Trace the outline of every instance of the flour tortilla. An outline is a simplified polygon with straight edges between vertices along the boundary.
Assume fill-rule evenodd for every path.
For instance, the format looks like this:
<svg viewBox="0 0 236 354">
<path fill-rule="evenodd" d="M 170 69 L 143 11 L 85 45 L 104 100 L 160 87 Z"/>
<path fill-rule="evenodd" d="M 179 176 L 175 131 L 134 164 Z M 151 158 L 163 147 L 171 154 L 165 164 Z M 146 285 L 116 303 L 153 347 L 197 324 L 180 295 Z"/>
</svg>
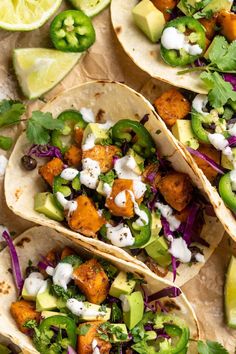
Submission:
<svg viewBox="0 0 236 354">
<path fill-rule="evenodd" d="M 227 233 L 231 236 L 234 241 L 236 241 L 236 218 L 234 214 L 226 206 L 220 196 L 216 188 L 212 185 L 203 172 L 198 166 L 192 156 L 187 150 L 185 145 L 178 141 L 171 133 L 159 115 L 157 115 L 159 120 L 161 120 L 165 126 L 164 130 L 173 136 L 172 137 L 175 144 L 178 144 L 180 149 L 184 155 L 187 162 L 192 168 L 201 181 L 201 182 L 205 189 L 205 191 L 214 208 L 215 212 L 217 216 L 224 228 Z M 163 90 L 163 88 L 157 80 L 151 79 L 142 87 L 141 92 L 152 104 L 155 99 L 163 93 L 167 88 Z"/>
<path fill-rule="evenodd" d="M 199 74 L 198 72 L 181 75 L 176 74 L 184 68 L 178 67 L 172 67 L 166 64 L 161 57 L 160 52 L 160 44 L 153 44 L 139 29 L 134 23 L 132 15 L 132 9 L 138 4 L 139 0 L 112 0 L 111 7 L 111 16 L 113 27 L 118 39 L 127 55 L 132 59 L 135 64 L 154 78 L 164 81 L 176 86 L 181 87 L 200 93 L 207 93 Z"/>
<path fill-rule="evenodd" d="M 63 111 L 70 108 L 79 109 L 83 107 L 91 108 L 98 120 L 117 122 L 119 119 L 126 118 L 137 120 L 141 119 L 145 114 L 149 114 L 149 119 L 145 126 L 150 132 L 157 145 L 158 150 L 163 156 L 167 156 L 176 170 L 187 173 L 198 188 L 203 192 L 203 186 L 199 178 L 194 174 L 192 169 L 183 157 L 178 145 L 174 143 L 171 133 L 167 130 L 163 122 L 159 121 L 151 104 L 135 91 L 122 84 L 109 82 L 91 82 L 79 86 L 66 91 L 44 106 L 43 111 L 50 111 L 55 118 Z M 138 259 L 134 257 L 124 250 L 98 240 L 86 237 L 70 229 L 63 224 L 50 219 L 45 216 L 34 211 L 34 194 L 45 191 L 45 183 L 38 173 L 38 169 L 31 171 L 27 171 L 22 168 L 20 162 L 21 157 L 27 152 L 30 146 L 27 140 L 25 132 L 18 139 L 9 161 L 5 178 L 5 186 L 6 200 L 9 207 L 14 213 L 30 221 L 53 228 L 64 234 L 71 236 L 80 241 L 82 245 L 90 244 L 96 249 L 116 256 L 125 260 L 131 261 L 148 270 L 147 266 Z M 216 218 L 205 215 L 205 224 L 201 235 L 210 244 L 210 248 L 204 248 L 205 259 L 208 259 L 222 238 L 224 231 L 219 222 Z M 178 275 L 175 283 L 180 286 L 195 276 L 205 263 L 197 263 L 190 266 L 182 263 L 178 269 Z M 172 280 L 173 276 L 169 271 L 167 278 Z M 38 165 L 45 163 L 45 159 L 41 160 Z"/>
<path fill-rule="evenodd" d="M 144 279 L 147 283 L 145 287 L 147 294 L 152 294 L 164 288 L 172 285 L 169 281 L 163 280 L 139 267 L 130 262 L 126 262 L 110 255 L 105 254 L 101 252 L 95 251 L 90 247 L 83 248 L 79 244 L 60 234 L 54 230 L 49 228 L 40 226 L 29 229 L 21 235 L 17 237 L 14 241 L 19 258 L 22 271 L 26 269 L 29 259 L 36 265 L 39 260 L 39 254 L 46 254 L 50 249 L 57 248 L 61 249 L 66 245 L 72 247 L 80 254 L 91 258 L 95 255 L 109 261 L 121 270 L 134 273 L 135 275 Z M 0 282 L 3 291 L 0 294 L 0 333 L 4 336 L 8 338 L 14 343 L 19 346 L 24 354 L 35 354 L 39 352 L 33 346 L 30 338 L 19 331 L 14 320 L 11 316 L 9 311 L 11 303 L 17 300 L 17 294 L 12 275 L 9 271 L 11 267 L 11 262 L 8 249 L 6 247 L 0 254 Z M 198 339 L 200 334 L 197 320 L 192 308 L 184 294 L 182 294 L 178 297 L 173 299 L 165 298 L 163 300 L 173 301 L 176 305 L 173 313 L 184 319 L 189 327 L 192 339 Z M 190 349 L 191 354 L 197 353 L 194 346 Z M 3 289 L 7 289 L 6 293 Z"/>
</svg>

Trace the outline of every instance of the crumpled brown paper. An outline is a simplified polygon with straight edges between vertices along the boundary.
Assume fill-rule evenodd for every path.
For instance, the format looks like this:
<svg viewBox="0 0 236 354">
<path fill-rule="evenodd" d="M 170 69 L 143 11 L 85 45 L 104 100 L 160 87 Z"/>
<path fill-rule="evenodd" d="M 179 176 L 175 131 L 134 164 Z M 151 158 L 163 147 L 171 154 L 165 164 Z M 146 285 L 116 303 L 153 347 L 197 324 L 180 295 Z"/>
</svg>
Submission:
<svg viewBox="0 0 236 354">
<path fill-rule="evenodd" d="M 43 100 L 39 100 L 30 103 L 30 109 L 40 108 L 44 103 L 65 89 L 76 85 L 80 83 L 97 79 L 108 79 L 123 82 L 135 89 L 140 91 L 150 79 L 148 75 L 135 66 L 132 62 L 125 54 L 119 44 L 115 36 L 111 25 L 109 9 L 108 9 L 94 19 L 94 23 L 96 30 L 97 38 L 96 42 L 93 46 L 64 80 L 52 90 L 44 96 Z M 230 354 L 235 353 L 236 341 L 236 330 L 229 330 L 225 324 L 224 320 L 223 301 L 223 290 L 224 280 L 228 262 L 232 253 L 236 256 L 236 246 L 226 234 L 223 240 L 211 258 L 202 269 L 199 275 L 187 283 L 183 288 L 195 310 L 201 325 L 202 336 L 209 339 L 219 341 L 229 350 Z M 7 98 L 19 99 L 24 100 L 17 83 L 12 66 L 12 52 L 14 48 L 35 47 L 51 47 L 48 29 L 50 24 L 50 20 L 42 28 L 28 33 L 0 31 L 0 46 L 1 50 L 0 61 L 0 99 Z M 4 197 L 4 193 L 3 178 L 0 177 L 0 225 L 4 225 L 17 235 L 31 226 L 32 224 L 14 215 L 7 209 Z M 0 133 L 17 138 L 22 128 L 23 127 L 19 126 L 3 130 Z M 158 88 L 160 92 L 164 90 L 167 84 L 157 82 Z M 64 3 L 59 10 L 60 11 L 67 7 Z M 1 150 L 0 154 L 9 155 Z"/>
</svg>

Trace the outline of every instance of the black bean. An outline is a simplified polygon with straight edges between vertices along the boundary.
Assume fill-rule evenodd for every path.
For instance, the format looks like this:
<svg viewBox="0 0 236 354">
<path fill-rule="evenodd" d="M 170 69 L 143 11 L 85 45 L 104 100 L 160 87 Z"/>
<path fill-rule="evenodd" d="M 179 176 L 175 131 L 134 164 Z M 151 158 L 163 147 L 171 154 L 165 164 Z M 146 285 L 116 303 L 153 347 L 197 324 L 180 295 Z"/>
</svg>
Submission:
<svg viewBox="0 0 236 354">
<path fill-rule="evenodd" d="M 37 161 L 35 159 L 28 155 L 24 155 L 21 159 L 22 166 L 27 170 L 31 170 L 35 169 L 37 165 Z"/>
</svg>

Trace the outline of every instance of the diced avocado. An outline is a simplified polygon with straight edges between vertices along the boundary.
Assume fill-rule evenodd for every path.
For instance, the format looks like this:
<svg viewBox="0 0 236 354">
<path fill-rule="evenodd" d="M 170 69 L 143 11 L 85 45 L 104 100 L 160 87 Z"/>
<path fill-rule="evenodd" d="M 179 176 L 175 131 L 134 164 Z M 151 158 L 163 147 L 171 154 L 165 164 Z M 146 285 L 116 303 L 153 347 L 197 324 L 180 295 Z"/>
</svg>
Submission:
<svg viewBox="0 0 236 354">
<path fill-rule="evenodd" d="M 48 192 L 43 192 L 45 193 L 37 193 L 34 198 L 34 210 L 38 212 L 43 214 L 49 218 L 58 221 L 63 221 L 64 219 L 64 215 L 62 210 L 58 207 L 54 198 L 53 194 Z"/>
<path fill-rule="evenodd" d="M 203 56 L 204 56 L 205 59 L 209 60 L 209 54 L 217 41 L 217 35 L 212 41 L 209 46 L 205 52 Z"/>
<path fill-rule="evenodd" d="M 236 112 L 236 101 L 232 101 L 231 98 L 228 102 L 233 110 Z"/>
<path fill-rule="evenodd" d="M 121 271 L 114 280 L 110 288 L 109 295 L 110 295 L 119 299 L 120 295 L 125 294 L 129 295 L 134 289 L 136 284 L 135 280 L 131 279 L 127 279 L 127 273 L 122 271 Z"/>
<path fill-rule="evenodd" d="M 150 244 L 155 241 L 160 232 L 162 228 L 161 220 L 160 215 L 155 212 L 152 212 L 152 221 L 151 232 L 151 236 L 148 242 L 144 245 L 139 248 L 145 248 Z"/>
<path fill-rule="evenodd" d="M 140 291 L 136 291 L 129 295 L 122 295 L 121 298 L 123 305 L 123 318 L 124 322 L 128 328 L 129 329 L 131 329 L 136 326 L 136 324 L 140 322 L 143 317 L 144 309 L 144 302 L 142 293 Z"/>
<path fill-rule="evenodd" d="M 57 301 L 57 307 L 58 309 L 62 309 L 66 307 L 66 300 L 65 300 L 61 297 L 62 298 L 58 298 Z"/>
<path fill-rule="evenodd" d="M 102 141 L 103 140 L 108 138 L 108 129 L 104 129 L 103 124 L 95 123 L 89 123 L 86 127 L 83 134 L 82 145 L 84 145 L 88 135 L 92 134 L 95 138 L 94 143 L 96 144 L 100 144 Z"/>
<path fill-rule="evenodd" d="M 225 309 L 227 322 L 228 326 L 235 329 L 236 327 L 236 295 L 235 297 L 236 291 L 236 257 L 232 256 L 228 267 L 226 280 L 224 292 L 225 300 Z"/>
<path fill-rule="evenodd" d="M 226 169 L 233 170 L 234 168 L 232 163 L 226 155 L 222 154 L 221 157 L 221 166 Z M 233 150 L 232 151 L 234 159 L 236 158 L 236 147 L 231 149 Z"/>
<path fill-rule="evenodd" d="M 67 316 L 67 314 L 65 313 L 50 311 L 42 311 L 41 316 L 44 320 L 45 319 L 49 317 L 61 315 L 62 316 Z"/>
<path fill-rule="evenodd" d="M 138 174 L 142 174 L 144 163 L 145 159 L 138 154 L 132 149 L 130 148 L 127 153 L 127 155 L 132 156 L 134 159 L 137 165 L 137 167 L 133 170 Z"/>
<path fill-rule="evenodd" d="M 22 296 L 24 300 L 29 301 L 35 301 L 36 299 L 36 294 L 35 296 L 33 295 L 28 294 L 27 289 L 26 291 L 25 285 L 22 290 Z"/>
<path fill-rule="evenodd" d="M 212 0 L 203 8 L 202 12 L 206 12 L 211 11 L 214 13 L 219 12 L 223 10 L 230 11 L 231 8 L 233 4 L 233 0 Z"/>
<path fill-rule="evenodd" d="M 148 245 L 145 249 L 148 255 L 153 259 L 161 266 L 165 267 L 169 265 L 171 262 L 171 256 L 169 252 L 168 251 L 168 246 L 164 237 L 162 236 L 160 236 L 156 238 L 155 241 Z"/>
<path fill-rule="evenodd" d="M 186 16 L 194 14 L 195 11 L 194 10 L 195 7 L 197 2 L 199 1 L 195 0 L 180 0 L 178 3 L 177 7 L 183 12 Z"/>
<path fill-rule="evenodd" d="M 100 180 L 96 189 L 97 193 L 101 194 L 102 196 L 106 197 L 106 193 L 105 193 L 103 188 L 104 186 L 104 185 L 103 181 Z"/>
<path fill-rule="evenodd" d="M 191 122 L 190 120 L 186 120 L 180 119 L 179 121 L 178 119 L 172 128 L 172 133 L 175 137 L 178 140 L 185 145 L 190 147 L 194 149 L 197 149 L 199 146 L 198 140 L 195 137 L 191 127 Z"/>
<path fill-rule="evenodd" d="M 0 344 L 0 353 L 3 354 L 11 354 L 11 350 L 9 349 L 4 345 Z"/>
<path fill-rule="evenodd" d="M 112 334 L 111 337 L 113 343 L 115 343 L 127 341 L 128 337 L 128 333 L 126 325 L 122 323 L 118 323 L 114 324 L 110 324 L 111 333 L 112 331 L 116 332 Z"/>
<path fill-rule="evenodd" d="M 138 28 L 154 43 L 155 43 L 160 39 L 161 35 L 162 32 L 165 25 L 165 19 L 163 13 L 155 7 L 151 0 L 143 0 L 137 4 L 133 9 L 132 12 L 134 21 Z"/>
<path fill-rule="evenodd" d="M 93 304 L 88 302 L 83 302 L 84 305 L 88 311 L 84 311 L 86 312 L 81 316 L 80 315 L 79 320 L 88 321 L 98 321 L 96 320 L 103 321 L 109 321 L 111 314 L 111 309 L 107 307 L 104 307 L 100 305 Z"/>
<path fill-rule="evenodd" d="M 50 294 L 50 285 L 48 285 L 48 286 L 44 292 L 40 293 L 37 294 L 36 301 L 36 311 L 41 312 L 46 310 L 47 311 L 53 310 L 57 308 L 57 301 L 58 299 L 54 296 Z"/>
<path fill-rule="evenodd" d="M 145 340 L 149 341 L 150 340 L 155 340 L 157 337 L 157 333 L 154 331 L 146 331 L 145 334 Z"/>
</svg>

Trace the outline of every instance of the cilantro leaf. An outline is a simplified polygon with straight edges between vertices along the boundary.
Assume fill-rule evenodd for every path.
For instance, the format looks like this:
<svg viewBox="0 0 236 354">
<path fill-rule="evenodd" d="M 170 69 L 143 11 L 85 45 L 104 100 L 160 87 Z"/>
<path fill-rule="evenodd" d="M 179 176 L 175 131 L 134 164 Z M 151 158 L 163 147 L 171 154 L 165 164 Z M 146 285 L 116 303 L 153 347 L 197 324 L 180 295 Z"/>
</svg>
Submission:
<svg viewBox="0 0 236 354">
<path fill-rule="evenodd" d="M 233 90 L 232 85 L 228 82 L 224 81 L 224 79 L 216 72 L 211 73 L 209 72 L 203 72 L 200 76 L 201 78 L 204 82 L 209 91 L 208 97 L 210 103 L 213 108 L 218 108 L 223 106 L 227 103 L 229 99 L 232 99 L 232 101 L 236 101 L 236 92 L 234 91 Z"/>
<path fill-rule="evenodd" d="M 29 120 L 28 119 L 26 132 L 28 140 L 33 144 L 45 145 L 45 144 L 49 143 L 50 137 L 50 131 L 55 130 L 62 130 L 64 126 L 64 122 L 56 119 L 53 119 L 52 114 L 48 112 L 44 113 L 39 111 L 33 111 L 32 116 Z"/>
<path fill-rule="evenodd" d="M 212 341 L 207 340 L 205 344 L 203 341 L 199 340 L 198 343 L 198 353 L 201 354 L 229 354 L 229 353 L 220 343 Z"/>
<path fill-rule="evenodd" d="M 99 177 L 99 181 L 100 180 L 104 183 L 106 183 L 110 185 L 112 184 L 116 176 L 115 172 L 112 170 L 110 171 L 109 172 L 105 174 L 101 174 Z"/>
<path fill-rule="evenodd" d="M 216 36 L 214 39 L 210 48 L 209 54 L 209 58 L 212 64 L 222 71 L 235 71 L 236 69 L 236 42 L 234 41 L 229 45 L 226 39 L 222 36 Z"/>
<path fill-rule="evenodd" d="M 83 335 L 83 336 L 87 334 L 91 326 L 91 324 L 87 323 L 83 324 L 81 324 L 78 329 L 78 335 Z"/>
<path fill-rule="evenodd" d="M 17 101 L 9 100 L 2 100 L 0 103 L 0 128 L 10 126 L 10 125 L 19 123 L 22 115 L 25 111 L 25 106 L 21 103 Z"/>
</svg>

